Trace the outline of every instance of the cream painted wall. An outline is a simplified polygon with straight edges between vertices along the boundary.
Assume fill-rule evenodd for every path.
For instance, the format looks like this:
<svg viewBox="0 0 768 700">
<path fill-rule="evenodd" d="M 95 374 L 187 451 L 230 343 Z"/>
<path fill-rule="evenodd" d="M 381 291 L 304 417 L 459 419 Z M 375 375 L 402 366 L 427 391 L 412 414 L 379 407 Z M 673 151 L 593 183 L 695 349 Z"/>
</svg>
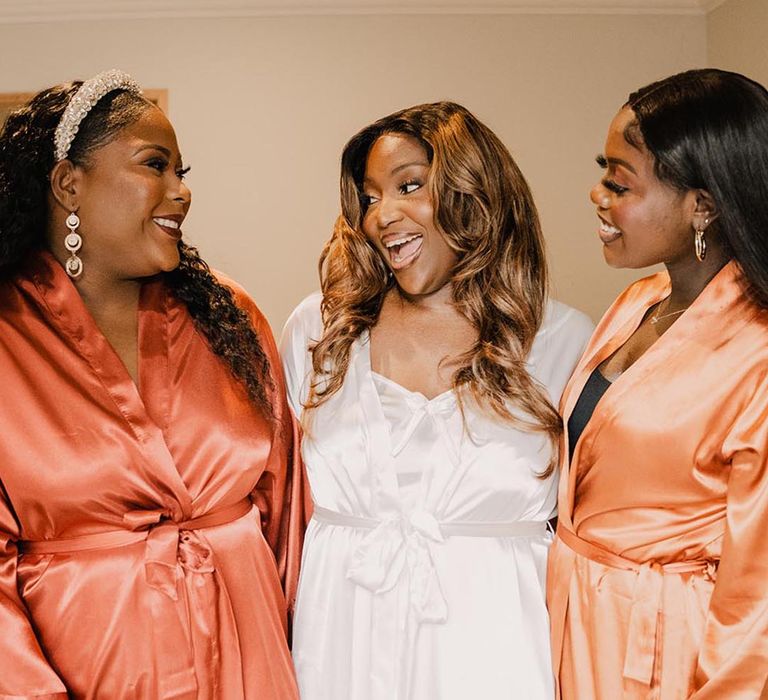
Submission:
<svg viewBox="0 0 768 700">
<path fill-rule="evenodd" d="M 708 14 L 707 21 L 707 37 L 708 61 L 710 65 L 743 73 L 763 84 L 768 86 L 768 43 L 765 38 L 768 33 L 768 2 L 764 0 L 728 0 Z"/>
<path fill-rule="evenodd" d="M 278 331 L 294 304 L 317 286 L 316 260 L 338 210 L 338 159 L 343 144 L 357 129 L 384 114 L 415 103 L 449 98 L 463 103 L 501 135 L 529 180 L 541 211 L 551 257 L 555 296 L 598 317 L 618 292 L 641 271 L 612 271 L 604 265 L 588 191 L 600 172 L 592 160 L 602 147 L 606 127 L 630 90 L 662 76 L 706 63 L 706 17 L 686 15 L 577 15 L 287 17 L 208 20 L 177 19 L 0 26 L 0 91 L 31 90 L 114 66 L 129 71 L 145 86 L 170 89 L 170 112 L 186 159 L 193 167 L 189 180 L 195 199 L 185 231 L 212 264 L 239 280 L 254 296 Z"/>
</svg>

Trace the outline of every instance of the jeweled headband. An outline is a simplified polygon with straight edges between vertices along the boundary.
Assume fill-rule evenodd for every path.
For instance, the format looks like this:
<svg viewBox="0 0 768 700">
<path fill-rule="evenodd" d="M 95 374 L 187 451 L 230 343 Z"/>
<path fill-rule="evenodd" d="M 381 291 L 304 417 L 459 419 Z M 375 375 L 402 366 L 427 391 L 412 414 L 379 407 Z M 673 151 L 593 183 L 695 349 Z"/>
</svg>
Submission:
<svg viewBox="0 0 768 700">
<path fill-rule="evenodd" d="M 56 128 L 54 136 L 54 154 L 55 162 L 59 162 L 67 157 L 71 144 L 77 133 L 80 124 L 89 112 L 105 95 L 114 90 L 121 89 L 140 95 L 142 89 L 128 74 L 116 69 L 112 69 L 103 72 L 84 82 L 68 103 Z"/>
</svg>

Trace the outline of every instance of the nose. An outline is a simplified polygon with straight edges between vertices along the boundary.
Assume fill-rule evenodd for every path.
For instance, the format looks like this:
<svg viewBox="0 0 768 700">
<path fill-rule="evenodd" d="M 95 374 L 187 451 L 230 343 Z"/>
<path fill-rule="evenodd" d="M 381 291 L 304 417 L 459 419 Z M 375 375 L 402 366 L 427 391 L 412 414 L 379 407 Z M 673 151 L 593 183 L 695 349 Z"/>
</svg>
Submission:
<svg viewBox="0 0 768 700">
<path fill-rule="evenodd" d="M 590 199 L 595 205 L 601 209 L 608 209 L 612 203 L 612 199 L 609 191 L 604 187 L 602 183 L 598 183 L 590 190 Z"/>
<path fill-rule="evenodd" d="M 174 178 L 175 184 L 169 187 L 168 194 L 168 198 L 177 203 L 181 204 L 186 208 L 191 204 L 191 190 L 181 178 Z"/>
<path fill-rule="evenodd" d="M 383 229 L 398 221 L 402 218 L 402 214 L 396 200 L 390 197 L 383 196 L 379 202 L 376 211 L 376 221 L 379 228 Z"/>
</svg>

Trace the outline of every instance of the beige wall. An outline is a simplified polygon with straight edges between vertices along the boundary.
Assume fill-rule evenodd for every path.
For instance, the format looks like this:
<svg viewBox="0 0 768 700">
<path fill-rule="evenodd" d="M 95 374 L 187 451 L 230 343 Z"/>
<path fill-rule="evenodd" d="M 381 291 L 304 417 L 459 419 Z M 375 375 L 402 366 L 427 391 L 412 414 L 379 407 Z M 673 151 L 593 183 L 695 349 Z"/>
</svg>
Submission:
<svg viewBox="0 0 768 700">
<path fill-rule="evenodd" d="M 529 179 L 541 211 L 550 250 L 556 296 L 598 317 L 619 290 L 641 272 L 609 270 L 603 263 L 593 211 L 586 194 L 599 173 L 592 159 L 602 148 L 605 128 L 629 91 L 653 79 L 706 62 L 706 18 L 702 16 L 651 15 L 423 16 L 293 17 L 207 20 L 154 20 L 0 26 L 0 91 L 31 90 L 114 66 L 129 71 L 146 87 L 168 87 L 171 113 L 185 157 L 193 168 L 189 178 L 195 200 L 185 230 L 211 263 L 238 279 L 253 295 L 278 329 L 294 305 L 317 286 L 315 262 L 337 211 L 338 156 L 347 138 L 373 119 L 413 103 L 448 98 L 462 102 L 501 135 Z"/>
<path fill-rule="evenodd" d="M 708 61 L 710 65 L 743 73 L 768 86 L 768 42 L 766 38 L 768 31 L 768 2 L 764 0 L 729 0 L 710 12 L 707 18 L 707 37 Z"/>
</svg>

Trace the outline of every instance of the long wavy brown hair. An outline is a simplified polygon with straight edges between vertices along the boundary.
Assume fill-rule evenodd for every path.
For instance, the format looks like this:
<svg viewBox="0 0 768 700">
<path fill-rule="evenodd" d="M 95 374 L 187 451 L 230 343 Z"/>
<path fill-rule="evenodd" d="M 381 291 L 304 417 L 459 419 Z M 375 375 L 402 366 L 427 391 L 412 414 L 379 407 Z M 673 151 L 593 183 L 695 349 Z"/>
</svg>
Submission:
<svg viewBox="0 0 768 700">
<path fill-rule="evenodd" d="M 416 138 L 426 151 L 430 165 L 427 185 L 434 209 L 435 224 L 459 259 L 452 273 L 453 300 L 457 308 L 475 327 L 479 336 L 472 349 L 459 359 L 460 366 L 453 375 L 453 386 L 462 408 L 462 391 L 468 391 L 478 405 L 519 428 L 547 433 L 553 445 L 553 457 L 542 477 L 549 476 L 554 467 L 562 424 L 544 389 L 526 371 L 526 359 L 542 321 L 547 294 L 547 271 L 539 219 L 528 184 L 506 148 L 494 133 L 462 106 L 449 101 L 411 107 L 383 118 L 360 131 L 344 147 L 341 162 L 341 214 L 321 256 L 319 266 L 322 294 L 323 337 L 311 348 L 314 374 L 306 407 L 312 409 L 327 401 L 341 386 L 348 369 L 352 342 L 376 323 L 385 295 L 394 283 L 386 265 L 361 230 L 365 207 L 362 186 L 368 154 L 376 140 L 384 134 L 403 134 Z"/>
</svg>

